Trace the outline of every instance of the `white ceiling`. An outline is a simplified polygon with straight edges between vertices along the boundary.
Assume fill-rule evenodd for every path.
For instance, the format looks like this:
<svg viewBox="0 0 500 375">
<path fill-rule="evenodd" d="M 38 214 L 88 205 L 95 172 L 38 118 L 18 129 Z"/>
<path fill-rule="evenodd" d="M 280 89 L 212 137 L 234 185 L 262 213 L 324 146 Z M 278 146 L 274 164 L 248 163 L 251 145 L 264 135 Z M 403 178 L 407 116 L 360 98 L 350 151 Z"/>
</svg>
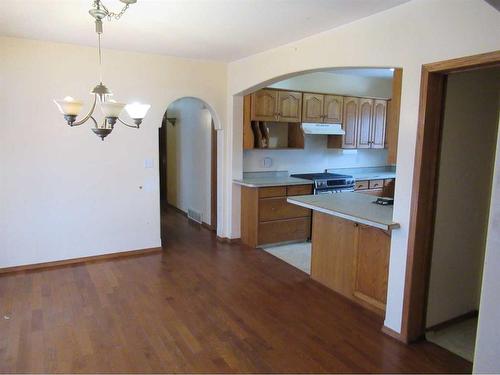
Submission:
<svg viewBox="0 0 500 375">
<path fill-rule="evenodd" d="M 104 26 L 103 47 L 108 48 L 156 53 L 183 57 L 230 61 L 238 59 L 336 27 L 404 3 L 409 0 L 138 0 L 119 21 L 106 22 Z M 93 21 L 88 12 L 93 0 L 0 0 L 0 35 L 54 41 L 92 46 L 96 44 Z M 118 0 L 101 0 L 112 11 L 116 12 L 124 5 Z"/>
</svg>

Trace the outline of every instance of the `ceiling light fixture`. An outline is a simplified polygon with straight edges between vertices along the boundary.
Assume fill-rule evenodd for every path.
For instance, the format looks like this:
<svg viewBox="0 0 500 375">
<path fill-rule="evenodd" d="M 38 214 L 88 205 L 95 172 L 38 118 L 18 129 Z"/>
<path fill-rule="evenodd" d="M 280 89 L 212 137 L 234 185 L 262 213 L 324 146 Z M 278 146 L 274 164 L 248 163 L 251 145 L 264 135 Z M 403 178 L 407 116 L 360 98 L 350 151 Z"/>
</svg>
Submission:
<svg viewBox="0 0 500 375">
<path fill-rule="evenodd" d="M 128 8 L 130 4 L 136 3 L 137 0 L 119 0 L 126 5 L 119 13 L 114 13 L 109 11 L 100 0 L 94 0 L 93 9 L 89 10 L 90 15 L 95 18 L 96 31 L 98 38 L 98 57 L 100 77 L 100 83 L 90 92 L 94 94 L 93 103 L 88 113 L 82 119 L 77 121 L 77 117 L 82 109 L 84 102 L 68 96 L 61 100 L 54 100 L 54 101 L 70 127 L 81 125 L 90 119 L 94 122 L 95 126 L 92 131 L 102 139 L 111 133 L 117 121 L 129 127 L 138 128 L 149 109 L 151 105 L 138 103 L 126 104 L 117 102 L 109 98 L 112 94 L 109 90 L 102 82 L 102 66 L 101 35 L 103 32 L 102 19 L 107 18 L 110 20 L 114 19 L 119 20 Z M 98 98 L 104 118 L 100 126 L 93 115 L 97 102 Z M 124 107 L 134 124 L 122 120 L 119 116 Z"/>
</svg>

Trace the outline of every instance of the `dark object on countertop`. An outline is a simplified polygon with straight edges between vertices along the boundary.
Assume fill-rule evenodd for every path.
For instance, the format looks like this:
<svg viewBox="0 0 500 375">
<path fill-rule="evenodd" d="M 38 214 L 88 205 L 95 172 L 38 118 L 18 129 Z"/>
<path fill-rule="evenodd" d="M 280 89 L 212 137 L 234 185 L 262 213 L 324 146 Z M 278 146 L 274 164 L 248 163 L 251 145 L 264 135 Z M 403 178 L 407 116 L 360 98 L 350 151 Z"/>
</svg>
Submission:
<svg viewBox="0 0 500 375">
<path fill-rule="evenodd" d="M 394 200 L 393 198 L 385 197 L 380 197 L 375 201 L 373 203 L 381 205 L 392 205 L 394 204 Z"/>
</svg>

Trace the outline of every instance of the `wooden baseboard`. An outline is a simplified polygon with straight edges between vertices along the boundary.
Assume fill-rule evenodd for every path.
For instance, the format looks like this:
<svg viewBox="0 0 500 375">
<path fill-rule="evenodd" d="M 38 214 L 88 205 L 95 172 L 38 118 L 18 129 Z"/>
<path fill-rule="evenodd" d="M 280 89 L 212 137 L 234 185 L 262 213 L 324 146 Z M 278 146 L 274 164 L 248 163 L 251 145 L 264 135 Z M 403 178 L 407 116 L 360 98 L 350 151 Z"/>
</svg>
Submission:
<svg viewBox="0 0 500 375">
<path fill-rule="evenodd" d="M 203 222 L 202 223 L 201 225 L 205 228 L 211 231 L 216 231 L 216 229 L 214 225 L 211 225 L 207 223 Z"/>
<path fill-rule="evenodd" d="M 117 252 L 99 255 L 84 257 L 68 259 L 64 260 L 24 265 L 2 268 L 0 268 L 0 274 L 10 273 L 34 270 L 48 268 L 70 265 L 70 264 L 83 263 L 93 261 L 99 261 L 116 258 L 124 257 L 145 255 L 153 253 L 161 252 L 163 248 L 159 247 L 157 248 L 151 248 L 134 250 L 121 252 Z"/>
<path fill-rule="evenodd" d="M 167 210 L 169 209 L 173 210 L 182 215 L 186 217 L 187 219 L 187 213 L 180 209 L 170 204 L 167 204 Z"/>
<path fill-rule="evenodd" d="M 466 313 L 445 321 L 434 325 L 430 327 L 426 328 L 426 332 L 429 331 L 434 331 L 441 330 L 441 329 L 449 327 L 449 326 L 478 316 L 478 310 L 473 310 Z"/>
<path fill-rule="evenodd" d="M 237 244 L 241 243 L 241 238 L 233 238 L 221 237 L 217 236 L 217 239 L 219 242 L 233 244 Z"/>
<path fill-rule="evenodd" d="M 408 343 L 401 334 L 389 328 L 384 325 L 381 330 L 383 333 L 401 342 L 406 344 Z"/>
<path fill-rule="evenodd" d="M 187 218 L 191 223 L 201 224 L 193 220 L 188 217 L 187 213 L 176 207 L 169 204 L 167 204 L 168 208 L 173 210 Z M 216 231 L 216 230 L 215 226 L 204 222 L 203 223 L 202 221 L 201 226 L 207 229 L 212 231 Z"/>
</svg>

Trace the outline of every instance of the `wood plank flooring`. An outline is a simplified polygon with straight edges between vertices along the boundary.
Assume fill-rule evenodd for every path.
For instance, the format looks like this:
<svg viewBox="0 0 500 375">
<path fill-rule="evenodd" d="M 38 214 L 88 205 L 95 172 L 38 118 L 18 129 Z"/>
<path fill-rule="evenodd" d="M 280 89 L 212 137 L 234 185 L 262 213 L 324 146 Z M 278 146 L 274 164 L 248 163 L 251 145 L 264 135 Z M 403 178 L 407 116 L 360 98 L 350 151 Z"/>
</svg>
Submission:
<svg viewBox="0 0 500 375">
<path fill-rule="evenodd" d="M 425 342 L 406 346 L 380 332 L 382 321 L 378 316 L 353 304 L 346 299 L 311 280 L 307 275 L 265 252 L 241 245 L 219 244 L 212 232 L 189 223 L 181 214 L 170 211 L 165 219 L 167 244 L 163 253 L 84 263 L 41 270 L 13 273 L 0 276 L 0 372 L 86 373 L 101 372 L 251 372 L 255 373 L 298 372 L 385 372 L 471 372 L 470 363 L 432 344 Z"/>
</svg>

